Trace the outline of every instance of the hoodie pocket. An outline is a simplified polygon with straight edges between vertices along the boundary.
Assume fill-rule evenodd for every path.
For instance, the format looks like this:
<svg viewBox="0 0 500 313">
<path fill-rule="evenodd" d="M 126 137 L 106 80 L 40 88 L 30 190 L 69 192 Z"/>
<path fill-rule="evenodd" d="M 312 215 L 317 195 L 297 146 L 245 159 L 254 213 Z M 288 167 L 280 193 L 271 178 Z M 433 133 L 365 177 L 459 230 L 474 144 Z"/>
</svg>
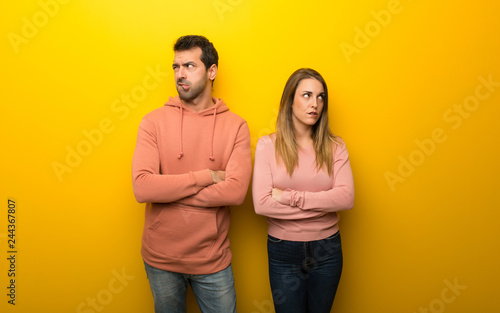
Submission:
<svg viewBox="0 0 500 313">
<path fill-rule="evenodd" d="M 164 208 L 148 229 L 147 241 L 150 249 L 156 253 L 159 257 L 163 257 L 177 259 L 201 259 L 209 257 L 212 253 L 213 248 L 218 235 L 216 217 L 216 210 L 205 209 L 203 210 L 197 210 L 182 208 Z"/>
</svg>

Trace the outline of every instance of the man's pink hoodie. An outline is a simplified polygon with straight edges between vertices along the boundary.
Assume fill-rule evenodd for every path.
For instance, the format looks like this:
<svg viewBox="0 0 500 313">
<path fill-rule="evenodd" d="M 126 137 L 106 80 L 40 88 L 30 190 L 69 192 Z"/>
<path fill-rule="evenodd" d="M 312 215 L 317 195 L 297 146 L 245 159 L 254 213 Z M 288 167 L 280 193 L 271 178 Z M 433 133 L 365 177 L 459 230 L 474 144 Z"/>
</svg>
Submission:
<svg viewBox="0 0 500 313">
<path fill-rule="evenodd" d="M 251 157 L 250 136 L 248 126 L 244 119 L 231 112 L 222 100 L 214 98 L 215 106 L 198 112 L 182 105 L 178 96 L 171 99 L 162 107 L 151 112 L 144 117 L 140 124 L 132 165 L 133 191 L 138 202 L 146 202 L 145 219 L 141 251 L 144 261 L 154 267 L 170 271 L 191 274 L 210 274 L 226 268 L 231 262 L 231 255 L 228 233 L 230 222 L 230 205 L 241 205 L 246 195 L 251 173 Z M 214 184 L 209 170 L 222 170 L 226 172 L 225 181 Z"/>
</svg>

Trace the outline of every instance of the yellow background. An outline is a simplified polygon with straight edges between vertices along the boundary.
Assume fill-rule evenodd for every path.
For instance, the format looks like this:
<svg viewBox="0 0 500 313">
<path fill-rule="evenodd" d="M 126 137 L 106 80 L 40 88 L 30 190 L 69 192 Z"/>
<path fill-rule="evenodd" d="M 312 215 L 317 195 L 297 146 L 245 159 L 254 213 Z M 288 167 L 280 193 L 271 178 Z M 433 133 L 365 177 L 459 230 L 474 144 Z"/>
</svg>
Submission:
<svg viewBox="0 0 500 313">
<path fill-rule="evenodd" d="M 183 34 L 203 34 L 213 41 L 221 57 L 213 93 L 249 122 L 253 154 L 258 137 L 273 131 L 280 96 L 288 76 L 299 67 L 313 67 L 326 77 L 331 97 L 331 128 L 347 142 L 355 179 L 356 194 L 355 209 L 342 214 L 341 225 L 344 254 L 344 271 L 332 312 L 352 313 L 375 312 L 499 312 L 499 252 L 500 207 L 499 188 L 500 45 L 498 36 L 500 7 L 497 1 L 431 1 L 427 0 L 375 1 L 278 1 L 250 0 L 168 1 L 27 0 L 8 2 L 0 12 L 1 119 L 0 208 L 0 312 L 153 312 L 152 299 L 139 252 L 143 218 L 143 205 L 136 202 L 131 189 L 131 162 L 139 121 L 146 113 L 162 105 L 175 91 L 171 67 L 173 42 Z M 239 312 L 272 312 L 267 273 L 266 219 L 254 214 L 250 190 L 243 205 L 232 209 L 231 241 Z M 16 240 L 16 306 L 8 305 L 7 199 L 17 201 Z M 100 126 L 107 131 L 89 147 L 85 131 L 96 134 Z M 86 152 L 80 159 L 66 160 L 70 148 Z M 57 176 L 53 163 L 69 166 Z M 199 311 L 190 293 L 189 312 Z M 453 293 L 448 284 L 461 286 Z M 488 89 L 480 79 L 492 81 Z M 150 71 L 160 71 L 155 80 Z M 124 104 L 127 96 L 133 105 Z"/>
</svg>

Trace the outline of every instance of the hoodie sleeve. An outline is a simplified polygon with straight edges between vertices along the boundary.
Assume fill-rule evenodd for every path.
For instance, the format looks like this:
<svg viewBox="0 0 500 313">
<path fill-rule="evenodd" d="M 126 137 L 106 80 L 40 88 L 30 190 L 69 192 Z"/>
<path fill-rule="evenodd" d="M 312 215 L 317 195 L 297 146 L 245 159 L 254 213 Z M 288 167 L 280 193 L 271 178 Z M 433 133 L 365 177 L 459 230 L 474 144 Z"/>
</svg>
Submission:
<svg viewBox="0 0 500 313">
<path fill-rule="evenodd" d="M 192 206 L 207 207 L 214 207 L 236 205 L 241 205 L 245 198 L 248 188 L 251 172 L 251 150 L 249 129 L 246 122 L 241 124 L 237 134 L 233 149 L 226 166 L 225 173 L 225 180 L 219 183 L 213 184 L 202 189 L 196 194 L 179 201 L 180 203 Z"/>
<path fill-rule="evenodd" d="M 333 170 L 333 174 L 334 180 L 332 189 L 325 191 L 316 192 L 284 190 L 281 199 L 281 203 L 302 209 L 306 211 L 310 210 L 326 212 L 333 212 L 351 209 L 354 203 L 354 189 L 353 178 L 348 153 L 344 143 L 338 146 L 334 157 Z"/>
<path fill-rule="evenodd" d="M 318 217 L 325 215 L 323 212 L 309 211 L 305 211 L 300 208 L 299 207 L 281 203 L 272 198 L 273 180 L 272 178 L 274 174 L 270 162 L 270 158 L 274 158 L 274 148 L 267 146 L 273 144 L 270 140 L 267 142 L 261 138 L 259 140 L 256 148 L 252 187 L 252 191 L 254 207 L 256 213 L 271 218 L 287 220 L 302 219 Z"/>
<path fill-rule="evenodd" d="M 132 162 L 132 170 L 133 190 L 137 201 L 141 203 L 147 202 L 164 203 L 174 202 L 185 197 L 195 194 L 203 188 L 213 183 L 211 175 L 209 170 L 194 171 L 178 175 L 166 175 L 160 174 L 160 160 L 157 142 L 156 128 L 152 122 L 147 119 L 143 119 L 140 124 L 138 133 L 136 146 Z"/>
</svg>

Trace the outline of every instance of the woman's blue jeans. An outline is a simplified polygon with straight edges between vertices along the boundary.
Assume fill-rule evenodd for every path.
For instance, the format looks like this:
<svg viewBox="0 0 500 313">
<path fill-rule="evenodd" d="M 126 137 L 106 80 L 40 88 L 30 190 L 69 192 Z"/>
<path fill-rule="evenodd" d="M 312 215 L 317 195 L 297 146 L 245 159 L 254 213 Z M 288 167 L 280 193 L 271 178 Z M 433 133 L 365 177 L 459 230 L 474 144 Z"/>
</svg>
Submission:
<svg viewBox="0 0 500 313">
<path fill-rule="evenodd" d="M 155 268 L 145 262 L 145 267 L 147 275 L 153 295 L 155 310 L 156 313 L 186 313 L 186 297 L 188 284 L 190 284 L 202 313 L 219 313 L 223 312 L 232 313 L 236 313 L 236 296 L 234 284 L 234 279 L 231 264 L 225 269 L 212 274 L 200 275 L 193 275 L 171 272 Z"/>
<path fill-rule="evenodd" d="M 343 261 L 340 233 L 337 233 L 325 239 L 307 242 L 301 242 L 281 240 L 268 235 L 268 251 L 269 273 L 272 294 L 276 313 L 330 313 L 342 271 Z"/>
</svg>

